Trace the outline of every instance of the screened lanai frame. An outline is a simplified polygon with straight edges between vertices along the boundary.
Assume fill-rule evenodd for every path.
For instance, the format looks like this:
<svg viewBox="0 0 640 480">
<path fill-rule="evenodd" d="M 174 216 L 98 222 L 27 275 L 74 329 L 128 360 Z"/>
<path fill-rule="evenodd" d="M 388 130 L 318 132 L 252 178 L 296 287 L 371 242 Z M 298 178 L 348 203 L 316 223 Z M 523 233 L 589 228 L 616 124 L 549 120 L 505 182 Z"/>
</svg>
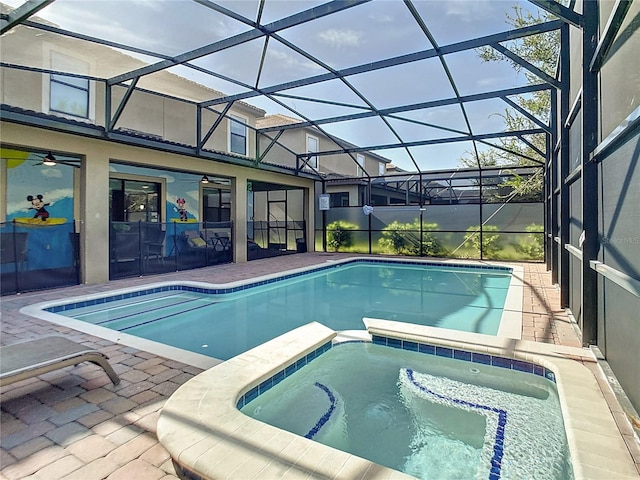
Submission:
<svg viewBox="0 0 640 480">
<path fill-rule="evenodd" d="M 639 185 L 640 97 L 637 93 L 638 61 L 639 3 L 630 1 L 554 0 L 449 2 L 424 0 L 266 1 L 157 0 L 151 1 L 4 0 L 0 18 L 0 68 L 4 71 L 57 75 L 92 81 L 105 91 L 102 115 L 93 124 L 21 108 L 3 100 L 0 110 L 2 121 L 160 151 L 316 180 L 315 197 L 336 181 L 308 161 L 338 156 L 354 167 L 360 152 L 387 158 L 402 170 L 399 175 L 422 175 L 459 166 L 443 162 L 469 154 L 481 176 L 486 170 L 477 158 L 489 148 L 504 149 L 501 139 L 514 139 L 534 153 L 516 163 L 544 170 L 544 219 L 545 261 L 560 289 L 560 303 L 574 314 L 584 345 L 598 345 L 636 410 L 625 407 L 625 413 L 640 423 L 640 383 L 638 377 L 640 338 L 635 334 L 640 306 L 639 222 L 632 221 L 637 212 Z M 139 92 L 182 102 L 194 111 L 192 141 L 179 144 L 144 132 L 128 131 L 123 118 Z M 8 50 L 10 39 L 26 29 L 72 43 L 89 55 L 95 46 L 112 48 L 138 64 L 126 66 L 97 61 L 96 71 L 53 69 L 19 46 Z M 230 121 L 232 110 L 240 107 L 295 118 L 294 122 L 261 128 L 248 126 L 257 148 L 240 157 L 211 147 L 210 139 Z M 546 72 L 513 53 L 523 37 L 558 35 L 560 47 L 556 68 Z M 488 16 L 502 21 L 514 5 L 551 14 L 554 19 L 522 28 L 482 23 Z M 283 142 L 289 133 L 311 127 L 330 140 L 320 152 L 291 147 Z M 207 86 L 206 93 L 186 97 L 154 81 L 165 71 Z M 542 92 L 550 97 L 551 110 L 541 119 L 523 108 L 518 100 Z M 526 119 L 527 129 L 511 132 L 501 119 L 507 109 Z M 361 177 L 339 180 L 374 185 L 379 173 L 364 169 Z M 477 49 L 487 47 L 507 62 L 480 62 Z M 274 153 L 288 159 L 286 165 L 271 161 Z M 428 211 L 429 205 L 419 203 L 408 208 Z M 454 27 L 443 18 L 459 20 Z M 457 146 L 457 155 L 446 149 Z"/>
<path fill-rule="evenodd" d="M 143 2 L 91 2 L 91 13 L 82 2 L 62 0 L 4 0 L 15 4 L 2 12 L 1 35 L 8 36 L 27 28 L 59 38 L 69 38 L 83 50 L 95 45 L 108 47 L 134 57 L 140 66 L 135 68 L 99 61 L 91 75 L 73 69 L 53 70 L 25 52 L 4 52 L 0 67 L 93 81 L 105 87 L 103 130 L 97 131 L 42 115 L 35 120 L 29 112 L 3 107 L 3 119 L 63 130 L 210 159 L 314 178 L 325 184 L 326 176 L 309 164 L 309 152 L 293 150 L 278 140 L 288 131 L 311 127 L 329 138 L 335 147 L 312 153 L 318 159 L 342 154 L 345 162 L 357 163 L 357 153 L 381 154 L 402 151 L 410 171 L 421 172 L 441 168 L 437 162 L 424 164 L 425 149 L 464 145 L 481 172 L 480 151 L 489 147 L 520 156 L 526 165 L 547 165 L 557 140 L 557 98 L 568 91 L 569 75 L 560 75 L 562 65 L 568 63 L 568 38 L 562 37 L 556 72 L 546 72 L 515 54 L 510 47 L 525 37 L 550 34 L 557 35 L 569 25 L 583 28 L 583 17 L 569 6 L 550 0 L 514 2 L 522 8 L 541 8 L 556 19 L 520 28 L 485 27 L 473 21 L 459 29 L 441 29 L 436 15 L 448 2 L 415 1 L 391 2 L 362 0 L 319 2 L 280 2 L 276 1 L 214 2 L 207 0 L 154 2 L 153 7 Z M 197 108 L 192 145 L 176 144 L 119 126 L 124 112 L 135 92 L 147 92 L 185 102 Z M 255 136 L 256 151 L 242 158 L 207 148 L 207 142 L 225 119 L 234 122 L 229 112 L 235 104 L 256 100 L 256 108 L 280 108 L 300 121 L 258 129 L 248 126 Z M 477 60 L 477 48 L 490 47 L 512 63 L 505 67 L 513 73 L 513 63 L 538 81 L 533 83 L 522 75 L 513 75 L 496 90 L 474 85 L 475 78 L 497 68 Z M 210 98 L 184 98 L 146 81 L 165 70 L 212 87 Z M 495 114 L 484 126 L 474 108 L 488 101 L 498 114 L 508 108 L 525 117 L 532 128 L 508 132 Z M 525 97 L 544 91 L 552 98 L 548 120 L 537 118 L 517 103 L 516 97 Z M 403 20 L 401 31 L 409 32 L 402 42 L 389 46 L 379 38 L 386 17 Z M 326 56 L 314 34 L 330 34 L 349 45 L 356 54 L 333 48 L 343 55 Z M 277 59 L 291 60 L 284 53 L 295 56 L 303 67 L 287 76 L 279 74 Z M 375 135 L 375 143 L 347 136 L 346 130 L 360 122 Z M 531 157 L 507 150 L 499 143 L 502 138 L 515 138 L 534 153 Z M 295 158 L 293 170 L 268 161 L 267 154 L 275 148 L 282 154 Z M 495 9 L 489 13 L 504 19 L 514 6 L 509 2 L 476 2 Z M 555 238 L 553 196 L 547 194 L 546 231 Z M 357 25 L 367 37 L 359 44 L 349 41 L 350 25 Z M 411 88 L 419 101 L 397 103 L 397 92 Z M 204 25 L 217 25 L 226 33 L 210 32 L 207 41 L 199 41 Z M 455 115 L 456 122 L 424 119 L 434 112 L 445 118 Z M 544 137 L 545 152 L 533 144 L 534 136 Z M 382 76 L 385 84 L 371 89 L 373 77 Z M 307 106 L 322 107 L 315 116 L 309 115 Z M 370 183 L 375 175 L 363 168 L 362 174 Z M 409 81 L 400 82 L 403 69 L 409 71 Z M 179 35 L 180 27 L 190 27 L 189 35 Z M 428 73 L 429 85 L 419 86 Z M 485 12 L 473 10 L 472 14 L 479 17 Z"/>
<path fill-rule="evenodd" d="M 123 72 L 117 65 L 100 65 L 92 76 L 78 72 L 54 70 L 32 62 L 31 58 L 3 60 L 2 67 L 84 78 L 103 83 L 106 90 L 104 127 L 107 135 L 119 139 L 118 123 L 133 93 L 146 90 L 145 79 L 164 70 L 198 80 L 214 80 L 225 89 L 210 99 L 182 99 L 197 104 L 197 119 L 193 153 L 207 158 L 211 156 L 205 144 L 235 102 L 261 99 L 269 106 L 283 109 L 301 121 L 289 125 L 254 129 L 254 135 L 270 139 L 265 149 L 252 154 L 254 166 L 274 169 L 262 161 L 283 131 L 311 126 L 335 140 L 335 148 L 314 154 L 319 157 L 342 153 L 347 161 L 356 162 L 356 153 L 401 150 L 412 171 L 443 168 L 436 163 L 425 165 L 419 147 L 464 143 L 477 160 L 479 148 L 488 147 L 504 148 L 492 141 L 505 137 L 516 138 L 529 145 L 531 136 L 551 134 L 551 126 L 520 108 L 512 98 L 541 91 L 554 92 L 560 85 L 552 72 L 545 72 L 514 54 L 507 46 L 527 36 L 558 32 L 563 22 L 580 23 L 579 15 L 553 1 L 529 2 L 557 15 L 559 19 L 518 29 L 482 32 L 476 39 L 462 33 L 451 42 L 439 41 L 437 36 L 446 40 L 450 34 L 438 31 L 437 23 L 426 15 L 437 2 L 371 2 L 366 0 L 318 2 L 212 2 L 204 0 L 154 3 L 181 17 L 198 18 L 198 22 L 225 22 L 231 34 L 209 43 L 198 43 L 194 35 L 186 35 L 178 43 L 170 29 L 181 24 L 165 17 L 159 25 L 173 42 L 148 41 L 133 32 L 128 36 L 137 41 L 126 42 L 103 26 L 96 29 L 91 20 L 81 24 L 82 2 L 33 0 L 3 14 L 2 34 L 11 34 L 11 29 L 32 28 L 58 36 L 73 38 L 89 48 L 91 44 L 107 46 L 129 54 L 142 61 L 143 66 Z M 330 59 L 312 52 L 319 48 L 317 43 L 300 39 L 303 31 L 314 31 L 323 26 L 353 22 L 361 16 L 381 15 L 382 8 L 408 21 L 414 40 L 411 45 L 394 48 L 389 56 L 375 53 L 375 26 L 364 26 L 370 46 L 358 49 L 358 59 L 367 60 L 353 65 L 339 56 Z M 465 74 L 478 48 L 488 45 L 541 80 L 532 86 L 519 79 L 520 85 L 490 90 L 467 86 Z M 369 79 L 376 75 L 399 76 L 401 69 L 408 70 L 413 84 L 419 82 L 419 74 L 429 74 L 428 91 L 437 88 L 448 94 L 438 98 L 437 92 L 423 95 L 420 102 L 393 104 L 384 99 L 393 97 L 393 91 L 378 92 L 369 88 Z M 475 104 L 495 100 L 498 108 L 512 108 L 526 116 L 535 127 L 519 131 L 507 132 L 473 124 L 487 121 L 473 113 Z M 279 53 L 280 49 L 297 58 L 307 68 L 286 81 L 267 84 L 265 78 L 277 78 L 270 56 Z M 253 72 L 240 80 L 234 71 L 215 70 L 206 66 L 218 59 L 233 56 L 235 51 L 254 60 L 256 65 L 241 67 Z M 375 130 L 384 143 L 365 143 L 335 135 L 358 122 L 369 122 L 364 128 Z M 99 19 L 108 27 L 120 19 L 123 5 L 130 16 L 145 14 L 150 22 L 160 20 L 152 11 L 142 12 L 138 3 L 128 1 L 109 12 L 113 17 Z M 457 116 L 454 123 L 428 122 L 417 118 L 439 110 Z M 307 165 L 308 153 L 291 151 L 296 156 L 296 174 L 318 173 Z M 71 14 L 71 29 L 55 25 L 39 17 L 62 18 L 64 13 Z M 309 88 L 323 85 L 332 90 L 331 98 L 311 97 Z M 304 106 L 324 107 L 340 114 L 310 116 Z M 526 158 L 530 163 L 544 165 L 546 153 L 538 150 L 536 158 Z M 499 1 L 500 9 L 492 14 L 505 16 L 512 5 Z M 114 100 L 113 91 L 117 87 L 127 89 L 119 104 Z M 207 124 L 205 117 L 207 109 L 219 115 L 216 121 Z M 477 61 L 470 67 L 484 72 L 488 68 Z M 157 91 L 152 93 L 173 97 L 176 93 Z M 280 18 L 271 9 L 286 9 Z M 143 48 L 145 43 L 155 44 L 156 49 Z M 351 101 L 335 100 L 348 95 Z M 178 47 L 179 43 L 185 43 L 186 52 Z M 7 118 L 19 113 L 5 112 Z M 99 7 L 102 15 L 109 9 Z"/>
</svg>

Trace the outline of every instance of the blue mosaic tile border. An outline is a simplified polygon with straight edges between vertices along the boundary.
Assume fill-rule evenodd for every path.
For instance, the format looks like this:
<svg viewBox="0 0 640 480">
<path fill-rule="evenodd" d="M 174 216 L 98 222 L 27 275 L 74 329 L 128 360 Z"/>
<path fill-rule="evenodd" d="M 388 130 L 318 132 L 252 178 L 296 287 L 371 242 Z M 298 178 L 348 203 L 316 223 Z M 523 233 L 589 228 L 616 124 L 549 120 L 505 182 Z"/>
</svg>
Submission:
<svg viewBox="0 0 640 480">
<path fill-rule="evenodd" d="M 271 377 L 267 379 L 244 394 L 237 402 L 237 408 L 240 409 L 287 377 L 291 375 L 317 357 L 334 347 L 352 343 L 370 343 L 432 355 L 461 360 L 479 364 L 514 370 L 543 377 L 556 384 L 555 372 L 536 364 L 520 360 L 440 346 L 381 336 L 373 335 L 371 342 L 356 340 L 342 342 L 334 345 L 329 341 L 317 349 L 287 366 Z"/>
<path fill-rule="evenodd" d="M 408 265 L 413 265 L 441 267 L 462 269 L 485 270 L 501 271 L 507 273 L 512 273 L 513 269 L 507 266 L 487 265 L 463 264 L 454 264 L 442 262 L 435 262 L 431 261 L 425 262 L 419 262 L 407 260 L 402 260 L 392 261 L 384 259 L 376 259 L 374 258 L 370 259 L 360 258 L 358 259 L 354 259 L 340 265 L 347 265 L 353 263 L 383 263 L 393 265 L 393 264 Z"/>
<path fill-rule="evenodd" d="M 336 399 L 334 395 L 328 387 L 318 382 L 315 382 L 315 386 L 319 388 L 327 395 L 330 405 L 328 409 L 318 421 L 310 430 L 305 436 L 305 438 L 312 439 L 319 431 L 330 418 L 334 411 L 336 407 L 337 403 Z"/>
<path fill-rule="evenodd" d="M 436 345 L 428 344 L 388 337 L 372 335 L 372 343 L 385 346 L 448 358 L 456 359 L 484 365 L 493 366 L 532 374 L 543 377 L 555 383 L 556 380 L 554 372 L 542 366 L 530 362 L 487 354 L 462 350 Z"/>
<path fill-rule="evenodd" d="M 311 270 L 293 273 L 261 281 L 249 283 L 231 288 L 205 288 L 182 285 L 170 285 L 97 298 L 89 300 L 52 306 L 43 310 L 53 313 L 58 313 L 78 308 L 82 308 L 141 296 L 172 291 L 183 291 L 207 294 L 229 294 L 294 278 L 327 270 L 359 263 L 397 265 L 412 265 L 466 269 L 502 271 L 506 273 L 512 272 L 512 268 L 501 266 L 449 264 L 441 262 L 392 261 L 380 259 L 364 259 L 360 258 L 341 263 L 327 265 Z"/>
<path fill-rule="evenodd" d="M 305 366 L 310 362 L 332 348 L 332 343 L 329 341 L 303 357 L 290 364 L 269 378 L 249 390 L 238 400 L 236 405 L 238 409 L 240 409 L 263 393 L 267 391 L 280 382 Z"/>
<path fill-rule="evenodd" d="M 501 475 L 501 468 L 504 449 L 504 432 L 507 421 L 507 411 L 494 407 L 477 403 L 469 402 L 465 400 L 445 396 L 437 393 L 431 390 L 427 387 L 421 384 L 415 379 L 413 370 L 407 368 L 407 376 L 409 380 L 415 387 L 428 394 L 436 397 L 440 399 L 449 401 L 455 404 L 473 408 L 479 410 L 490 411 L 498 414 L 498 422 L 495 435 L 494 436 L 493 455 L 490 462 L 491 466 L 489 476 L 489 480 L 499 480 Z"/>
</svg>

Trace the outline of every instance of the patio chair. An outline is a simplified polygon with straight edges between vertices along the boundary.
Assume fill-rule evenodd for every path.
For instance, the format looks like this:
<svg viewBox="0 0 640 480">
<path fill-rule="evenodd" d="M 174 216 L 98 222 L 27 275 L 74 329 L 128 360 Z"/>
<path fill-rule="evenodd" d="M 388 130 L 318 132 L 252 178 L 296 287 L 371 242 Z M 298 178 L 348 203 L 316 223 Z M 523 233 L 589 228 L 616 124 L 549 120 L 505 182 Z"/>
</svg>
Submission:
<svg viewBox="0 0 640 480">
<path fill-rule="evenodd" d="M 182 233 L 180 252 L 179 252 L 182 257 L 182 261 L 191 266 L 190 268 L 204 266 L 208 265 L 208 263 L 211 248 L 201 236 L 199 230 L 187 230 Z"/>
<path fill-rule="evenodd" d="M 8 385 L 19 381 L 72 365 L 76 365 L 83 362 L 91 362 L 101 367 L 116 386 L 121 380 L 108 362 L 108 357 L 100 352 L 60 336 L 49 336 L 37 339 L 0 347 L 0 386 Z"/>
<path fill-rule="evenodd" d="M 149 228 L 143 231 L 142 241 L 143 247 L 143 252 L 145 263 L 148 263 L 152 258 L 158 260 L 162 263 L 164 263 L 164 241 L 166 232 L 158 228 Z"/>
</svg>

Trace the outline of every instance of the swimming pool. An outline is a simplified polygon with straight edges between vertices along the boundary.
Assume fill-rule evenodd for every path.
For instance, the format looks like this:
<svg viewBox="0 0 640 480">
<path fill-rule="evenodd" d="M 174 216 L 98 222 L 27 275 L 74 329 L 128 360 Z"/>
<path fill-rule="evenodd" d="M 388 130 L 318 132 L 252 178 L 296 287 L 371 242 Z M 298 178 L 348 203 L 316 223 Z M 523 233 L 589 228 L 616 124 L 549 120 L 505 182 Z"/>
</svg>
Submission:
<svg viewBox="0 0 640 480">
<path fill-rule="evenodd" d="M 504 308 L 508 298 L 521 297 L 521 292 L 514 284 L 516 280 L 512 267 L 473 264 L 458 264 L 372 259 L 352 259 L 344 262 L 333 262 L 311 269 L 304 269 L 240 284 L 218 286 L 187 283 L 158 284 L 132 291 L 112 292 L 111 295 L 39 306 L 47 312 L 54 315 L 48 319 L 72 318 L 79 321 L 72 327 L 82 329 L 82 324 L 94 326 L 103 332 L 107 329 L 119 332 L 118 341 L 134 336 L 217 359 L 225 360 L 310 321 L 317 321 L 336 331 L 363 330 L 363 318 L 376 318 L 491 335 L 496 335 L 508 325 L 519 339 L 520 321 L 505 321 L 505 316 L 514 314 L 513 310 Z"/>
<path fill-rule="evenodd" d="M 386 339 L 376 338 L 376 344 L 361 342 L 340 343 L 319 354 L 304 366 L 279 381 L 256 397 L 250 391 L 238 402 L 242 412 L 258 420 L 425 480 L 435 478 L 442 480 L 543 478 L 547 480 L 569 480 L 573 477 L 559 400 L 552 372 L 532 363 L 491 356 L 456 350 L 460 358 L 445 357 L 441 347 L 415 343 L 415 352 L 382 345 Z"/>
</svg>

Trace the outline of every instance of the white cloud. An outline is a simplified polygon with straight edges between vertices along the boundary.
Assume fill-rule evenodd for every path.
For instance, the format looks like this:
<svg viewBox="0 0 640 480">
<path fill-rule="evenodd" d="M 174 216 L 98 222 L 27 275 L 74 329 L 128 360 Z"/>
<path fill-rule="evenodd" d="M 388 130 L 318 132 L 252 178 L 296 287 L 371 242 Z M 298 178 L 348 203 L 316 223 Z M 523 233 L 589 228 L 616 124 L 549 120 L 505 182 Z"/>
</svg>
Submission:
<svg viewBox="0 0 640 480">
<path fill-rule="evenodd" d="M 470 1 L 462 1 L 461 0 L 444 2 L 445 9 L 445 14 L 449 17 L 454 17 L 456 21 L 472 23 L 487 17 L 491 17 L 492 13 L 490 2 L 478 0 Z"/>
<path fill-rule="evenodd" d="M 314 71 L 321 70 L 321 67 L 309 60 L 303 57 L 298 57 L 289 54 L 285 51 L 281 49 L 269 49 L 268 56 L 270 62 L 274 62 L 274 64 L 278 66 L 278 69 L 293 68 L 299 68 L 305 71 L 313 70 Z"/>
<path fill-rule="evenodd" d="M 360 45 L 360 41 L 362 37 L 362 33 L 349 29 L 340 30 L 336 29 L 330 29 L 318 34 L 319 39 L 326 44 L 334 48 L 349 47 L 356 47 Z"/>
<path fill-rule="evenodd" d="M 375 12 L 377 13 L 372 13 L 368 15 L 369 20 L 373 22 L 380 23 L 392 23 L 395 19 L 390 15 L 379 12 Z"/>
</svg>

